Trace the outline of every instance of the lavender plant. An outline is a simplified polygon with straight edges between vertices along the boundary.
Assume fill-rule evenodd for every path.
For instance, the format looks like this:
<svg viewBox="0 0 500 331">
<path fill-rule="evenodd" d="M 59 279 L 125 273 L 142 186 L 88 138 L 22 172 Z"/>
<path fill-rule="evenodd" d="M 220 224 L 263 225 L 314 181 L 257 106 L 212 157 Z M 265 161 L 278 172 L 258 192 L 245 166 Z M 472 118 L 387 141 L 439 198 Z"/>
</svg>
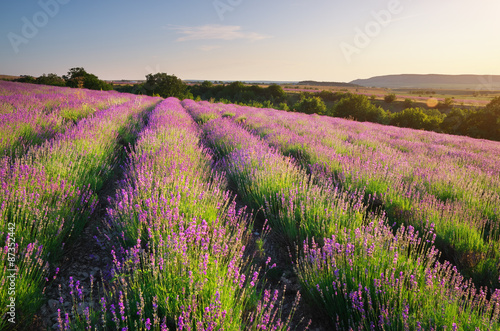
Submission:
<svg viewBox="0 0 500 331">
<path fill-rule="evenodd" d="M 411 224 L 422 231 L 428 220 L 434 223 L 438 237 L 436 243 L 448 259 L 452 259 L 462 271 L 473 276 L 476 281 L 493 286 L 498 286 L 499 237 L 498 228 L 499 183 L 495 176 L 498 160 L 492 153 L 499 148 L 494 142 L 485 143 L 471 139 L 390 127 L 383 127 L 379 125 L 282 112 L 274 110 L 265 110 L 240 107 L 239 113 L 249 117 L 244 126 L 264 138 L 270 145 L 280 149 L 284 154 L 293 156 L 320 181 L 329 181 L 350 192 L 364 191 L 366 204 L 382 206 L 391 220 L 403 224 Z M 473 171 L 473 180 L 465 180 Z M 477 153 L 463 152 L 468 149 Z"/>
<path fill-rule="evenodd" d="M 43 276 L 46 270 L 46 262 L 56 262 L 62 251 L 63 246 L 79 233 L 93 212 L 97 202 L 96 194 L 112 171 L 120 152 L 119 135 L 134 129 L 133 122 L 139 119 L 138 115 L 158 100 L 151 98 L 140 98 L 121 105 L 99 111 L 90 119 L 85 119 L 72 128 L 37 147 L 30 150 L 25 156 L 15 159 L 5 157 L 1 159 L 0 180 L 1 184 L 0 197 L 0 214 L 5 221 L 1 225 L 2 242 L 7 242 L 8 224 L 15 224 L 16 248 L 16 267 L 20 269 L 16 294 L 18 302 L 18 314 L 27 321 L 38 307 L 34 304 L 41 301 L 43 285 Z M 37 255 L 44 263 L 33 262 L 32 254 L 22 255 L 30 246 L 32 251 L 36 245 L 41 251 Z M 4 277 L 7 272 L 7 260 L 2 260 L 1 272 Z M 7 308 L 7 302 L 2 302 L 2 314 Z"/>
<path fill-rule="evenodd" d="M 80 119 L 90 116 L 98 110 L 122 103 L 131 99 L 133 95 L 117 95 L 116 93 L 85 90 L 77 90 L 66 88 L 14 83 L 2 81 L 0 85 L 0 156 L 21 156 L 33 145 L 38 145 L 60 133 L 64 132 Z"/>
<path fill-rule="evenodd" d="M 109 287 L 100 300 L 101 310 L 90 309 L 88 314 L 77 312 L 83 298 L 75 298 L 73 310 L 69 314 L 68 323 L 61 318 L 61 327 L 83 328 L 87 326 L 116 329 L 171 329 L 184 330 L 241 329 L 252 330 L 272 328 L 279 330 L 286 329 L 279 312 L 279 292 L 272 295 L 268 290 L 258 285 L 262 278 L 262 268 L 250 265 L 245 254 L 245 244 L 249 239 L 250 216 L 243 209 L 237 210 L 233 196 L 226 191 L 223 177 L 212 172 L 210 158 L 204 148 L 199 145 L 199 130 L 176 98 L 169 98 L 157 106 L 150 116 L 148 125 L 141 134 L 134 150 L 129 153 L 126 176 L 111 203 L 112 207 L 108 211 L 110 226 L 119 235 L 122 246 L 112 253 L 114 257 L 113 274 Z"/>
</svg>

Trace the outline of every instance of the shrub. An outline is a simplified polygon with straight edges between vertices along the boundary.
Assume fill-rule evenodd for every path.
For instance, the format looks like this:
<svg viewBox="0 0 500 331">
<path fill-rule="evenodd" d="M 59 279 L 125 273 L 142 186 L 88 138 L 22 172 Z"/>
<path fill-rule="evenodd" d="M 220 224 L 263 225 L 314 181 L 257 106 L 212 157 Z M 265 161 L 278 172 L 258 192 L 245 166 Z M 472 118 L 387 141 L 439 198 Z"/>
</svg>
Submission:
<svg viewBox="0 0 500 331">
<path fill-rule="evenodd" d="M 444 102 L 438 102 L 438 106 L 437 104 L 436 108 L 441 109 L 450 109 L 452 106 L 454 102 L 452 98 L 445 98 Z"/>
<path fill-rule="evenodd" d="M 281 102 L 283 103 L 279 103 L 278 107 L 277 107 L 279 110 L 290 111 L 290 108 L 286 102 Z"/>
<path fill-rule="evenodd" d="M 327 110 L 325 103 L 318 97 L 303 97 L 302 99 L 293 106 L 296 111 L 308 114 L 317 114 L 322 115 L 326 114 L 326 110 Z"/>
<path fill-rule="evenodd" d="M 359 121 L 366 121 L 380 123 L 385 123 L 387 120 L 387 113 L 383 109 L 372 104 L 367 97 L 363 95 L 349 94 L 344 97 L 334 106 L 333 113 L 334 116 L 345 118 L 353 118 Z"/>
<path fill-rule="evenodd" d="M 405 98 L 405 100 L 403 102 L 403 107 L 406 108 L 412 108 L 413 106 L 413 100 L 409 98 Z"/>
<path fill-rule="evenodd" d="M 325 101 L 336 101 L 340 99 L 343 94 L 338 92 L 335 93 L 331 91 L 324 90 L 320 92 L 315 93 L 317 94 L 315 95 L 318 96 L 321 98 Z"/>
<path fill-rule="evenodd" d="M 65 80 L 61 77 L 53 73 L 46 74 L 48 75 L 43 74 L 43 75 L 37 78 L 33 81 L 37 84 L 48 85 L 64 87 L 66 84 Z M 29 77 L 28 80 L 30 80 Z M 29 82 L 31 81 L 26 81 Z"/>
<path fill-rule="evenodd" d="M 467 117 L 467 121 L 468 135 L 479 138 L 491 139 L 496 140 L 500 140 L 500 97 L 496 97 L 484 108 L 472 113 Z"/>
<path fill-rule="evenodd" d="M 452 134 L 467 135 L 467 120 L 472 112 L 471 110 L 458 108 L 453 108 L 443 120 L 440 127 L 442 131 L 446 133 Z"/>
<path fill-rule="evenodd" d="M 21 75 L 20 78 L 14 80 L 15 82 L 28 83 L 36 83 L 35 78 L 35 77 L 28 75 Z"/>
<path fill-rule="evenodd" d="M 428 110 L 416 107 L 418 108 L 407 108 L 400 112 L 393 114 L 390 123 L 397 126 L 411 128 L 416 129 L 420 129 L 438 131 L 445 116 L 438 111 L 434 109 Z"/>
<path fill-rule="evenodd" d="M 390 94 L 389 94 L 384 97 L 384 101 L 387 103 L 391 103 L 395 101 L 396 99 L 396 95 L 392 93 Z"/>
<path fill-rule="evenodd" d="M 270 84 L 265 90 L 267 97 L 268 97 L 278 103 L 280 102 L 284 102 L 286 100 L 287 96 L 286 92 L 283 89 L 280 85 L 274 84 Z"/>
</svg>

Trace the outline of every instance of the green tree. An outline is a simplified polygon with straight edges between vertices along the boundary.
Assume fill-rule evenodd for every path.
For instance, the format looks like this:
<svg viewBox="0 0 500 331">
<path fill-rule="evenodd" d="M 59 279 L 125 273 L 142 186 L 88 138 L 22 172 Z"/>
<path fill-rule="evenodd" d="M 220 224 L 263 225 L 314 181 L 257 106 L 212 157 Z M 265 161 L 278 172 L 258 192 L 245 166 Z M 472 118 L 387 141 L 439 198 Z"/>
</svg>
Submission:
<svg viewBox="0 0 500 331">
<path fill-rule="evenodd" d="M 85 88 L 95 90 L 112 90 L 112 85 L 107 83 L 104 81 L 99 79 L 96 75 L 86 72 L 83 67 L 76 67 L 69 70 L 67 75 L 63 76 L 66 81 L 66 85 L 70 87 L 77 88 Z"/>
<path fill-rule="evenodd" d="M 407 108 L 400 112 L 393 114 L 391 119 L 390 124 L 397 126 L 418 129 L 437 131 L 439 131 L 440 127 L 445 115 L 434 109 L 432 110 L 428 110 L 421 108 Z"/>
<path fill-rule="evenodd" d="M 48 85 L 59 86 L 66 86 L 66 84 L 65 80 L 61 77 L 53 73 L 48 73 L 50 74 L 43 74 L 43 75 L 36 78 L 35 83 L 38 84 Z"/>
<path fill-rule="evenodd" d="M 496 97 L 483 109 L 478 110 L 470 115 L 467 120 L 468 131 L 469 135 L 474 137 L 495 140 L 500 140 L 500 97 Z"/>
<path fill-rule="evenodd" d="M 322 99 L 318 97 L 302 97 L 294 106 L 295 111 L 296 111 L 308 114 L 317 114 L 322 115 L 326 114 L 326 110 L 327 110 L 326 106 Z"/>
<path fill-rule="evenodd" d="M 20 78 L 14 80 L 14 81 L 24 83 L 32 83 L 32 84 L 36 83 L 36 81 L 35 77 L 28 75 L 21 75 Z"/>
<path fill-rule="evenodd" d="M 146 81 L 144 85 L 144 89 L 147 95 L 158 95 L 165 98 L 170 97 L 176 97 L 180 99 L 193 98 L 192 94 L 189 92 L 188 87 L 182 80 L 178 78 L 174 75 L 169 75 L 165 73 L 158 73 L 154 74 L 148 74 L 146 77 Z"/>
<path fill-rule="evenodd" d="M 340 99 L 343 94 L 344 93 L 335 92 L 337 93 L 331 92 L 333 91 L 322 90 L 321 92 L 317 92 L 316 95 L 323 99 L 325 101 L 336 101 Z"/>
<path fill-rule="evenodd" d="M 333 115 L 338 117 L 347 118 L 353 118 L 359 121 L 366 121 L 386 124 L 387 120 L 387 114 L 382 108 L 378 107 L 371 103 L 369 99 L 365 95 L 351 94 L 347 94 L 333 107 Z"/>
<path fill-rule="evenodd" d="M 287 98 L 287 94 L 286 93 L 280 85 L 274 84 L 270 84 L 266 89 L 267 95 L 273 102 L 278 103 L 285 102 Z"/>
<path fill-rule="evenodd" d="M 446 116 L 443 120 L 440 127 L 443 132 L 451 134 L 463 135 L 467 135 L 468 133 L 467 125 L 468 119 L 472 112 L 471 110 L 459 108 L 453 108 Z"/>
</svg>

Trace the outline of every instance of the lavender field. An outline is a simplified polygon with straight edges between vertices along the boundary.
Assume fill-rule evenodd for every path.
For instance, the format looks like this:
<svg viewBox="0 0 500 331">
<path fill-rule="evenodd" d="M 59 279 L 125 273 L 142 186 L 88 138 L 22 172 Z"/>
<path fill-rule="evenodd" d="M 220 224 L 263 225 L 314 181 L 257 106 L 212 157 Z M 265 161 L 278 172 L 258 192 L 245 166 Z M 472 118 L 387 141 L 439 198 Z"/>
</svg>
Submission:
<svg viewBox="0 0 500 331">
<path fill-rule="evenodd" d="M 500 143 L 321 116 L 200 101 L 156 98 L 115 93 L 0 82 L 0 191 L 2 287 L 0 292 L 1 330 L 363 330 L 500 330 Z M 81 261 L 77 270 L 68 266 L 68 257 Z"/>
</svg>

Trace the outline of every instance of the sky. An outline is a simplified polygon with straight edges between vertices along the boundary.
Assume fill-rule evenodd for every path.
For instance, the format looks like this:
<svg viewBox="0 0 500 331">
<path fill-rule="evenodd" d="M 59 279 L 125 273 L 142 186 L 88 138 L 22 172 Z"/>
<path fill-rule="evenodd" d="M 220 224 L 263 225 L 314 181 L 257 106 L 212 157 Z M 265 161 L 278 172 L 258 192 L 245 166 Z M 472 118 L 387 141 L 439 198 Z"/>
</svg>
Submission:
<svg viewBox="0 0 500 331">
<path fill-rule="evenodd" d="M 175 75 L 181 79 L 218 80 L 248 80 L 292 81 L 307 80 L 347 82 L 355 79 L 390 74 L 465 74 L 500 75 L 500 19 L 500 0 L 350 0 L 149 0 L 17 0 L 0 2 L 0 74 L 38 76 L 44 73 L 66 74 L 70 68 L 81 67 L 105 80 L 131 79 L 144 79 L 147 74 L 161 72 Z"/>
</svg>

